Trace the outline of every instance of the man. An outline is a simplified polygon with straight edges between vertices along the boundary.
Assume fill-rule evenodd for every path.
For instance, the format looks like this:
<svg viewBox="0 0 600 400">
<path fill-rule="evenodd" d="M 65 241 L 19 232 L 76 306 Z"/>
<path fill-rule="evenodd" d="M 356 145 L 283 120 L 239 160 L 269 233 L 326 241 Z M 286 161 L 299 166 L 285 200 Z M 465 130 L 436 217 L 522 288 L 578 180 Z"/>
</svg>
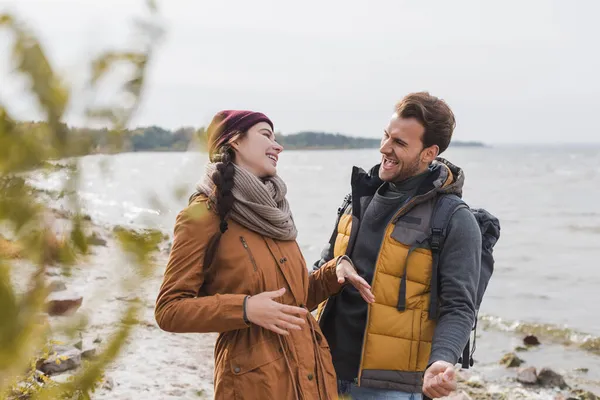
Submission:
<svg viewBox="0 0 600 400">
<path fill-rule="evenodd" d="M 386 399 L 419 400 L 424 394 L 432 398 L 447 396 L 457 387 L 454 368 L 466 345 L 475 320 L 475 303 L 481 259 L 481 232 L 475 218 L 468 208 L 458 208 L 451 217 L 439 259 L 437 273 L 432 271 L 431 217 L 437 200 L 445 193 L 461 196 L 464 177 L 462 170 L 438 156 L 449 146 L 455 125 L 454 114 L 445 102 L 427 93 L 412 93 L 398 103 L 381 141 L 381 162 L 368 173 L 354 166 L 351 182 L 352 190 L 339 211 L 338 220 L 330 241 L 315 268 L 336 257 L 344 256 L 337 261 L 353 265 L 361 276 L 371 285 L 372 295 L 366 290 L 360 292 L 348 284 L 339 294 L 319 306 L 318 319 L 329 344 L 338 379 L 338 393 L 356 399 Z"/>
</svg>

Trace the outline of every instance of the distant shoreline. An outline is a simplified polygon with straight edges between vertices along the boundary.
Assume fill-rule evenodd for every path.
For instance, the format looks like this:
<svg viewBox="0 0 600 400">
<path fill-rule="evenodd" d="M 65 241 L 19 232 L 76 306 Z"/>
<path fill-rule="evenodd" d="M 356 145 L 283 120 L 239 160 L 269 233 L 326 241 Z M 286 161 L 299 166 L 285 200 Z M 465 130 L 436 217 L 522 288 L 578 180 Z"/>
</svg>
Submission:
<svg viewBox="0 0 600 400">
<path fill-rule="evenodd" d="M 117 153 L 144 152 L 175 152 L 188 151 L 195 148 L 204 150 L 207 146 L 207 134 L 205 128 L 183 127 L 173 131 L 156 126 L 138 127 L 123 130 L 117 134 L 105 128 L 101 129 L 73 127 L 63 124 L 62 128 L 75 144 L 71 152 L 70 156 L 79 156 L 89 154 L 115 154 L 114 149 L 118 149 Z M 380 148 L 380 138 L 357 137 L 336 133 L 309 131 L 303 131 L 298 133 L 288 134 L 275 133 L 276 139 L 287 150 L 335 150 Z M 43 138 L 48 126 L 43 122 L 20 122 L 16 124 L 20 131 L 27 135 Z M 450 147 L 488 147 L 484 143 L 476 141 L 453 141 Z"/>
<path fill-rule="evenodd" d="M 379 138 L 371 138 L 347 136 L 342 134 L 336 134 L 321 132 L 299 132 L 299 133 L 288 135 L 278 135 L 277 139 L 287 150 L 319 150 L 323 149 L 328 150 L 361 149 L 379 148 L 381 141 Z M 450 143 L 450 147 L 488 147 L 483 142 L 471 141 L 455 141 Z"/>
<path fill-rule="evenodd" d="M 378 149 L 380 145 L 377 138 L 377 143 L 372 145 L 356 146 L 357 145 L 352 146 L 319 145 L 299 145 L 287 143 L 284 141 L 277 141 L 283 146 L 286 151 L 306 151 L 355 150 L 361 150 Z M 127 153 L 159 153 L 182 152 L 193 150 L 204 150 L 199 146 L 193 146 L 191 143 L 189 148 L 155 148 L 133 149 L 125 149 L 117 153 L 105 152 L 101 149 L 90 154 L 103 154 L 107 155 Z M 460 142 L 451 144 L 448 148 L 488 148 L 492 146 L 479 142 Z M 363 138 L 357 138 L 361 140 L 366 140 Z"/>
<path fill-rule="evenodd" d="M 339 151 L 348 150 L 360 150 L 379 149 L 379 141 L 376 145 L 357 147 L 331 146 L 321 146 L 317 145 L 307 146 L 299 146 L 282 143 L 283 146 L 286 151 L 320 151 L 341 150 Z M 132 149 L 121 151 L 116 154 L 129 153 L 159 153 L 182 152 L 188 151 L 192 149 L 170 148 L 156 148 L 152 149 L 138 149 L 130 150 Z M 461 142 L 457 143 L 452 143 L 448 148 L 489 148 L 492 146 L 479 142 Z M 115 154 L 106 152 L 97 151 L 90 154 Z"/>
</svg>

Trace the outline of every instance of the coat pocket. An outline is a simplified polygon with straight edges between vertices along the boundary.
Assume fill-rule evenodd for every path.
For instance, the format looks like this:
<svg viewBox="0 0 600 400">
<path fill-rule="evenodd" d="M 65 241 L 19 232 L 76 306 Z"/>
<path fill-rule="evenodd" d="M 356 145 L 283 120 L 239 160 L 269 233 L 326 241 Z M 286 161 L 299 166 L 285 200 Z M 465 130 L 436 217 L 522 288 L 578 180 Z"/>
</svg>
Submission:
<svg viewBox="0 0 600 400">
<path fill-rule="evenodd" d="M 334 366 L 333 365 L 330 347 L 325 337 L 317 325 L 315 332 L 315 337 L 316 335 L 318 349 L 317 350 L 322 362 L 323 375 L 323 382 L 320 384 L 325 387 L 325 391 L 329 398 L 337 393 L 337 378 Z"/>
<path fill-rule="evenodd" d="M 330 346 L 327 341 L 325 337 L 321 331 L 318 327 L 315 330 L 315 334 L 317 341 L 318 350 L 321 356 L 324 366 L 325 372 L 335 377 L 335 371 L 333 365 Z"/>
<path fill-rule="evenodd" d="M 254 399 L 275 398 L 282 394 L 291 392 L 290 372 L 287 368 L 284 357 L 283 352 L 277 339 L 271 339 L 256 343 L 245 350 L 237 354 L 230 359 L 230 371 L 233 376 L 234 390 L 236 399 Z"/>
</svg>

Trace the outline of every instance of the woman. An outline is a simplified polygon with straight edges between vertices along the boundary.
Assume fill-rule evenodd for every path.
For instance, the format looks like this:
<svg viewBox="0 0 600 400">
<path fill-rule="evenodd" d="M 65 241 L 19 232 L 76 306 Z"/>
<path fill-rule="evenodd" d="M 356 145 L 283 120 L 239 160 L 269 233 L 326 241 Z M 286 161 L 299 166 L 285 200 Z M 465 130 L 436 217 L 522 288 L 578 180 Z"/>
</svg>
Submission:
<svg viewBox="0 0 600 400">
<path fill-rule="evenodd" d="M 155 310 L 156 319 L 161 329 L 171 332 L 219 332 L 215 348 L 214 399 L 337 399 L 336 377 L 327 343 L 310 311 L 328 297 L 340 291 L 346 280 L 356 286 L 369 302 L 372 298 L 369 285 L 347 264 L 335 259 L 309 275 L 296 239 L 297 232 L 286 198 L 286 186 L 276 173 L 278 158 L 283 149 L 275 140 L 272 122 L 262 113 L 230 110 L 217 113 L 208 129 L 210 163 L 188 207 L 179 214 L 175 224 L 173 245 Z"/>
</svg>

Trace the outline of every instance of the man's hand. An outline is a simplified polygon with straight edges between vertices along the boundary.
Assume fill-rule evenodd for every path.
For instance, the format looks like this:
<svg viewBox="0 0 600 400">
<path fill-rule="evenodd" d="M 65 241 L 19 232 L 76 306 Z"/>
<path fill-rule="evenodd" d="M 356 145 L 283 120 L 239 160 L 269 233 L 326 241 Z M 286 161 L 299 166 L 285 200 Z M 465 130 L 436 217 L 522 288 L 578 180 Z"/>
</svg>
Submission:
<svg viewBox="0 0 600 400">
<path fill-rule="evenodd" d="M 375 301 L 375 297 L 371 291 L 371 287 L 363 278 L 359 276 L 352 264 L 345 259 L 344 259 L 339 262 L 336 268 L 336 274 L 338 278 L 338 283 L 343 284 L 347 279 L 359 292 L 363 298 L 367 303 L 372 303 Z"/>
<path fill-rule="evenodd" d="M 433 399 L 444 397 L 450 395 L 457 388 L 456 379 L 456 373 L 453 365 L 444 361 L 437 361 L 430 366 L 424 374 L 423 393 Z"/>
</svg>

